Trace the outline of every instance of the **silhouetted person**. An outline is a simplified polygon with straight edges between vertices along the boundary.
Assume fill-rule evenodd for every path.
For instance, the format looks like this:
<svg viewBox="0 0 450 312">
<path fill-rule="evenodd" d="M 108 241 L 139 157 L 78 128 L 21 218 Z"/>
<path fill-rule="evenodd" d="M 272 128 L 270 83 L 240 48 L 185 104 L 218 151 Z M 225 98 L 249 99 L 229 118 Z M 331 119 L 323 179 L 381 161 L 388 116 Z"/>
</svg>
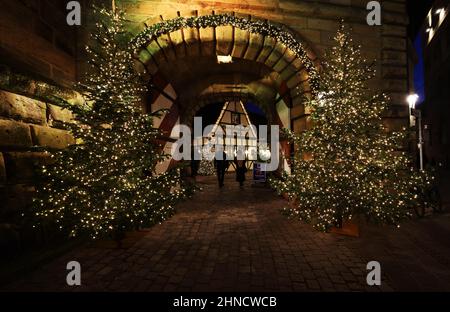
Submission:
<svg viewBox="0 0 450 312">
<path fill-rule="evenodd" d="M 215 161 L 215 165 L 219 184 L 219 188 L 224 186 L 224 178 L 225 172 L 228 167 L 228 162 L 226 159 L 226 153 L 223 151 L 217 151 L 216 154 Z"/>
<path fill-rule="evenodd" d="M 239 182 L 240 186 L 242 187 L 245 180 L 245 174 L 247 170 L 245 160 L 238 160 L 236 157 L 234 161 L 234 162 L 236 166 L 236 181 Z"/>
</svg>

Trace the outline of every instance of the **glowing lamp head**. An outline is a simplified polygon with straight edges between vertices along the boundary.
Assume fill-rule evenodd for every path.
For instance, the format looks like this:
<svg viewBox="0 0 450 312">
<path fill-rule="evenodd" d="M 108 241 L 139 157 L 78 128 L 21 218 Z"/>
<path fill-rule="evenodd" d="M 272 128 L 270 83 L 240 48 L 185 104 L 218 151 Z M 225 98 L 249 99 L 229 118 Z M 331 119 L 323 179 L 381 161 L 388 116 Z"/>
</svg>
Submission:
<svg viewBox="0 0 450 312">
<path fill-rule="evenodd" d="M 228 63 L 232 63 L 232 56 L 230 55 L 217 55 L 217 61 L 219 64 L 224 63 L 224 64 Z"/>
<path fill-rule="evenodd" d="M 411 94 L 407 96 L 407 101 L 409 105 L 410 108 L 413 109 L 414 109 L 419 98 L 420 97 L 416 94 Z"/>
<path fill-rule="evenodd" d="M 260 158 L 262 161 L 266 161 L 270 160 L 271 156 L 271 153 L 269 149 L 261 149 L 260 151 L 259 149 L 259 154 Z"/>
</svg>

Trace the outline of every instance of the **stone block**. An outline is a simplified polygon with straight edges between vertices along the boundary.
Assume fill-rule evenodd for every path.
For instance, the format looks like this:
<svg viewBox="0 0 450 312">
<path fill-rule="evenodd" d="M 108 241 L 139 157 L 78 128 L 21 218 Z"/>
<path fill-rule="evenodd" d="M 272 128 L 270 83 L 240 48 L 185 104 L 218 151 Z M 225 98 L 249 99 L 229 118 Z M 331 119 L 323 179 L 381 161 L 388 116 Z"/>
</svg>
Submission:
<svg viewBox="0 0 450 312">
<path fill-rule="evenodd" d="M 406 95 L 407 89 L 407 81 L 403 79 L 402 80 L 396 79 L 384 79 L 382 83 L 383 90 L 397 92 L 404 92 Z"/>
<path fill-rule="evenodd" d="M 291 111 L 291 118 L 294 119 L 302 116 L 306 114 L 305 108 L 304 101 L 301 100 L 301 98 L 298 98 L 295 104 L 294 102 Z"/>
<path fill-rule="evenodd" d="M 149 51 L 144 49 L 139 52 L 138 59 L 144 64 L 146 64 L 151 61 L 152 57 Z"/>
<path fill-rule="evenodd" d="M 45 103 L 20 95 L 13 93 L 5 91 L 0 91 L 0 115 L 6 117 L 16 119 L 27 122 L 39 124 L 46 124 L 46 107 Z"/>
<path fill-rule="evenodd" d="M 261 35 L 256 33 L 251 33 L 250 35 L 250 39 L 248 48 L 245 54 L 244 58 L 249 60 L 253 60 L 257 59 L 259 53 L 264 43 L 264 36 Z"/>
<path fill-rule="evenodd" d="M 339 21 L 335 20 L 321 19 L 313 18 L 309 18 L 308 21 L 308 28 L 311 29 L 323 30 L 332 32 L 336 32 L 336 31 L 339 27 Z"/>
<path fill-rule="evenodd" d="M 382 5 L 382 9 L 386 11 L 398 13 L 405 13 L 406 11 L 406 4 L 393 1 L 383 1 Z"/>
<path fill-rule="evenodd" d="M 172 32 L 170 35 L 171 40 L 175 49 L 175 52 L 178 58 L 182 58 L 186 56 L 186 49 L 185 45 L 183 41 L 183 35 L 181 30 L 179 30 Z"/>
<path fill-rule="evenodd" d="M 31 133 L 33 141 L 33 144 L 39 146 L 43 146 L 56 149 L 63 149 L 70 145 L 76 143 L 73 137 L 68 131 L 46 127 L 39 126 L 33 125 L 31 128 Z"/>
<path fill-rule="evenodd" d="M 75 92 L 67 98 L 66 99 L 67 102 L 72 105 L 83 105 L 87 102 L 86 101 L 82 94 L 78 93 L 79 92 Z"/>
<path fill-rule="evenodd" d="M 159 68 L 157 63 L 152 59 L 145 65 L 145 68 L 150 75 L 154 75 L 158 72 Z"/>
<path fill-rule="evenodd" d="M 186 28 L 182 29 L 185 41 L 188 44 L 195 43 L 199 41 L 199 29 L 195 27 L 188 27 L 190 28 Z"/>
<path fill-rule="evenodd" d="M 399 13 L 395 12 L 389 12 L 385 11 L 383 14 L 383 23 L 387 25 L 388 24 L 393 24 L 397 25 L 401 24 L 407 26 L 408 24 L 409 19 L 406 13 L 405 12 Z"/>
<path fill-rule="evenodd" d="M 296 57 L 296 56 L 292 50 L 288 49 L 287 49 L 283 56 L 274 66 L 274 70 L 280 73 L 291 64 Z"/>
<path fill-rule="evenodd" d="M 249 39 L 249 35 L 250 35 L 248 31 L 242 30 L 238 28 L 235 28 L 235 34 L 234 32 L 235 37 L 234 46 L 232 52 L 232 56 L 234 57 L 241 58 L 245 54 L 247 46 Z"/>
<path fill-rule="evenodd" d="M 268 67 L 274 67 L 275 65 L 285 53 L 287 49 L 287 47 L 283 44 L 279 42 L 278 41 L 275 45 L 275 47 L 272 52 L 266 60 L 265 63 Z"/>
<path fill-rule="evenodd" d="M 407 28 L 406 26 L 386 25 L 382 25 L 382 34 L 385 35 L 390 36 L 394 36 L 406 38 L 407 36 Z"/>
<path fill-rule="evenodd" d="M 216 27 L 216 39 L 217 43 L 216 50 L 217 48 L 217 53 L 222 55 L 226 55 L 230 54 L 232 49 L 233 33 L 233 27 L 231 26 L 220 26 Z"/>
<path fill-rule="evenodd" d="M 293 66 L 292 67 L 292 62 L 291 64 L 283 69 L 280 73 L 281 79 L 285 81 L 287 81 L 292 77 L 298 73 L 298 69 Z"/>
<path fill-rule="evenodd" d="M 47 107 L 48 107 L 49 115 L 49 123 L 52 122 L 69 122 L 73 121 L 73 116 L 72 112 L 68 109 L 57 106 L 56 105 L 48 104 Z"/>
<path fill-rule="evenodd" d="M 30 182 L 35 178 L 36 170 L 42 165 L 49 164 L 51 159 L 49 153 L 39 152 L 8 152 L 3 154 L 6 166 L 6 171 L 7 181 L 9 184 L 14 183 L 14 184 Z"/>
<path fill-rule="evenodd" d="M 212 27 L 205 27 L 207 28 L 200 27 L 199 29 L 201 45 L 201 52 L 203 56 L 210 56 L 215 54 L 215 35 L 214 28 Z"/>
<path fill-rule="evenodd" d="M 385 78 L 391 78 L 406 79 L 407 77 L 407 71 L 406 67 L 398 67 L 390 66 L 392 67 L 386 66 L 382 68 L 382 77 Z"/>
<path fill-rule="evenodd" d="M 302 80 L 303 80 L 300 73 L 296 73 L 296 74 L 290 77 L 286 82 L 288 88 L 293 88 L 298 85 L 301 84 Z"/>
<path fill-rule="evenodd" d="M 264 43 L 264 46 L 259 55 L 257 59 L 257 62 L 265 62 L 265 61 L 269 56 L 273 49 L 273 47 L 276 43 L 276 39 L 272 38 L 273 37 L 266 36 L 263 45 Z"/>
<path fill-rule="evenodd" d="M 382 46 L 384 49 L 393 50 L 406 51 L 407 46 L 406 43 L 406 39 L 402 38 L 394 37 L 383 37 L 382 42 Z"/>
<path fill-rule="evenodd" d="M 312 43 L 316 44 L 321 43 L 321 32 L 320 30 L 316 30 L 304 29 L 305 30 L 300 30 L 300 32 L 302 36 L 306 41 L 308 43 Z"/>
<path fill-rule="evenodd" d="M 153 58 L 157 64 L 160 64 L 165 62 L 166 61 L 165 57 L 163 53 L 161 53 L 161 49 L 156 40 L 152 40 L 147 47 L 147 51 L 153 56 Z"/>
<path fill-rule="evenodd" d="M 394 65 L 406 65 L 407 63 L 407 57 L 406 52 L 395 51 L 385 50 L 386 51 L 382 51 L 382 62 L 383 64 Z"/>
<path fill-rule="evenodd" d="M 172 44 L 170 39 L 170 35 L 162 35 L 156 39 L 159 45 L 164 52 L 164 54 L 169 62 L 177 59 L 174 51 L 172 48 Z"/>
<path fill-rule="evenodd" d="M 30 126 L 27 124 L 15 121 L 7 120 L 0 120 L 0 147 L 15 148 L 23 148 L 32 146 L 32 141 L 30 131 Z"/>
</svg>

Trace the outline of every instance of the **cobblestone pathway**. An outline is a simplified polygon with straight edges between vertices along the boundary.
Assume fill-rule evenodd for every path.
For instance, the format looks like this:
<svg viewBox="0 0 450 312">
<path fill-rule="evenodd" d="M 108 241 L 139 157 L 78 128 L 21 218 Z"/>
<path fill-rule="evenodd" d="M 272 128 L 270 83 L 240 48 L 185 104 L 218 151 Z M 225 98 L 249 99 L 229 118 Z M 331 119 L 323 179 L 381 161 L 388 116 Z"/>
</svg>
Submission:
<svg viewBox="0 0 450 312">
<path fill-rule="evenodd" d="M 430 224 L 422 220 L 426 225 L 408 224 L 400 230 L 368 227 L 359 239 L 332 234 L 319 233 L 303 223 L 287 219 L 278 212 L 287 203 L 268 189 L 251 187 L 248 182 L 244 189 L 239 189 L 231 176 L 227 176 L 224 189 L 219 190 L 213 178 L 202 178 L 203 191 L 197 193 L 193 199 L 182 204 L 174 217 L 162 224 L 140 233 L 133 243 L 120 249 L 108 242 L 99 242 L 81 246 L 37 270 L 32 274 L 8 286 L 7 290 L 52 291 L 56 290 L 99 291 L 338 291 L 436 290 L 449 290 L 450 281 L 449 252 L 449 218 L 444 216 Z M 383 282 L 381 287 L 370 287 L 366 285 L 366 264 L 370 259 L 382 262 Z M 67 262 L 73 260 L 80 261 L 82 269 L 82 287 L 70 288 L 65 285 Z M 434 228 L 437 232 L 431 236 L 420 234 Z"/>
</svg>

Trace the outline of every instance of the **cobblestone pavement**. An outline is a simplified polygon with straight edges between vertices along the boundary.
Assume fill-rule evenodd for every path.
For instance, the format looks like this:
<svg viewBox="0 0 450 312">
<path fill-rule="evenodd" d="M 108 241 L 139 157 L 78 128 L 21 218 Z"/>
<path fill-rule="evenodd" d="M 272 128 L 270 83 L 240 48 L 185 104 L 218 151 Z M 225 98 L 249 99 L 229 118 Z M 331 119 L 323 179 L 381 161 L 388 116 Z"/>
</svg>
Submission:
<svg viewBox="0 0 450 312">
<path fill-rule="evenodd" d="M 250 186 L 248 181 L 244 189 L 240 189 L 229 174 L 223 189 L 218 189 L 213 178 L 203 178 L 200 182 L 204 190 L 197 193 L 193 199 L 181 204 L 176 215 L 168 221 L 140 233 L 120 248 L 109 242 L 97 242 L 81 246 L 47 264 L 28 276 L 7 286 L 6 290 L 51 291 L 68 290 L 73 291 L 380 291 L 403 290 L 450 290 L 450 235 L 450 217 L 443 215 L 424 220 L 412 221 L 399 229 L 368 227 L 361 228 L 361 238 L 315 232 L 309 225 L 283 217 L 279 211 L 287 203 L 268 189 Z M 69 288 L 66 284 L 66 263 L 72 260 L 80 261 L 82 270 L 82 286 Z M 368 287 L 366 283 L 366 262 L 377 259 L 381 264 L 383 274 L 381 286 Z"/>
</svg>

